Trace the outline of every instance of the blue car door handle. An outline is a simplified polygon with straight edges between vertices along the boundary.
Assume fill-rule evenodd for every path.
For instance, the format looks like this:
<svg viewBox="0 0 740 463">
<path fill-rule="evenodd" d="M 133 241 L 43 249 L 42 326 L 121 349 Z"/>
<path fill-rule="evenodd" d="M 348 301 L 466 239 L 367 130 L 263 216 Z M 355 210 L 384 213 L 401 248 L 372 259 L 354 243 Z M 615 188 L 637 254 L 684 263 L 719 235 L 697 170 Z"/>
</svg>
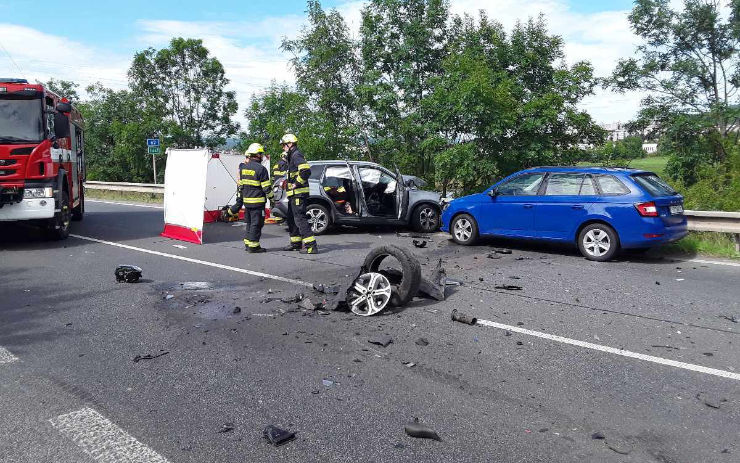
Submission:
<svg viewBox="0 0 740 463">
<path fill-rule="evenodd" d="M 523 207 L 527 209 L 529 209 L 533 207 L 533 204 L 524 204 Z"/>
<path fill-rule="evenodd" d="M 584 209 L 584 206 L 582 205 L 572 205 L 572 209 Z"/>
</svg>

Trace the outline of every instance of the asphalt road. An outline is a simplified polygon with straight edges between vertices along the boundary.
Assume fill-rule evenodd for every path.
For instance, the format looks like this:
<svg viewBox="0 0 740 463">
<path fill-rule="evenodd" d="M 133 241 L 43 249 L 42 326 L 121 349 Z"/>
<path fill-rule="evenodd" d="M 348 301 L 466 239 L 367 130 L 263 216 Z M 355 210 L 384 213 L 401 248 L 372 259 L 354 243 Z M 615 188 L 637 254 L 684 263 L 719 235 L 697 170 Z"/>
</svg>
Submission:
<svg viewBox="0 0 740 463">
<path fill-rule="evenodd" d="M 284 226 L 266 225 L 262 242 L 270 253 L 249 256 L 242 250 L 243 225 L 208 224 L 203 247 L 162 238 L 162 209 L 89 201 L 85 221 L 73 225 L 74 236 L 63 242 L 45 242 L 34 229 L 17 225 L 0 225 L 0 462 L 238 462 L 249 461 L 446 462 L 740 462 L 737 434 L 740 417 L 740 266 L 699 258 L 629 257 L 603 264 L 586 261 L 569 248 L 510 242 L 487 242 L 465 249 L 437 234 L 427 248 L 417 249 L 389 229 L 347 230 L 318 238 L 321 254 L 307 257 L 277 250 L 288 243 Z M 365 318 L 342 312 L 323 314 L 294 310 L 297 305 L 265 300 L 300 293 L 320 298 L 302 283 L 333 283 L 354 271 L 370 248 L 383 244 L 405 245 L 416 253 L 428 273 L 441 257 L 449 275 L 464 284 L 448 288 L 446 302 L 417 299 L 405 307 Z M 296 432 L 296 440 L 276 448 L 262 438 L 262 428 L 270 424 Z M 115 283 L 114 268 L 123 263 L 142 266 L 145 278 L 137 284 Z M 410 438 L 403 427 L 415 418 L 437 431 L 442 441 Z M 474 327 L 450 321 L 450 313 L 455 308 L 483 320 Z M 381 334 L 394 340 L 385 348 L 367 342 Z M 491 253 L 502 246 L 513 250 L 511 254 Z M 134 357 L 148 354 L 156 358 L 134 361 Z M 518 285 L 521 289 L 496 289 L 502 285 Z"/>
</svg>

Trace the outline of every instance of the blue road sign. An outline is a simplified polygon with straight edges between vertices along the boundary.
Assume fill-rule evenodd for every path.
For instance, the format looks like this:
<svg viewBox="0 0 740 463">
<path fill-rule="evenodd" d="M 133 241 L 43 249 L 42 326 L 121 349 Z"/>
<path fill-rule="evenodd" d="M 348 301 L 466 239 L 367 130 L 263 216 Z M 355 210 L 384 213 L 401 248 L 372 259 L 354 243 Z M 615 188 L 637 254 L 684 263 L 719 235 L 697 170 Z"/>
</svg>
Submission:
<svg viewBox="0 0 740 463">
<path fill-rule="evenodd" d="M 160 146 L 159 139 L 147 139 L 147 146 Z"/>
</svg>

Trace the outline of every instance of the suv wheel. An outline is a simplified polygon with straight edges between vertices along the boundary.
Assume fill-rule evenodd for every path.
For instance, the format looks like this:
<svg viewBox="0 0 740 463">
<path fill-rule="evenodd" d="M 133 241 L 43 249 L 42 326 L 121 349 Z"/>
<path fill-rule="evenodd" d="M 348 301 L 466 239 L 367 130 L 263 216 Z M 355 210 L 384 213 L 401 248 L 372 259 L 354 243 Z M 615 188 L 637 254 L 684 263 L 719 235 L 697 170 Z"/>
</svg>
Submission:
<svg viewBox="0 0 740 463">
<path fill-rule="evenodd" d="M 455 242 L 462 245 L 471 245 L 475 243 L 479 236 L 478 226 L 474 218 L 467 214 L 462 214 L 454 218 L 450 227 L 452 237 Z"/>
<path fill-rule="evenodd" d="M 435 231 L 439 228 L 439 214 L 437 210 L 434 206 L 427 204 L 422 204 L 414 209 L 412 217 L 412 226 L 415 231 L 425 233 L 431 233 Z"/>
<path fill-rule="evenodd" d="M 601 262 L 610 260 L 615 256 L 620 247 L 617 233 L 613 228 L 605 224 L 595 223 L 584 227 L 579 234 L 578 241 L 578 246 L 581 253 L 586 259 Z"/>
<path fill-rule="evenodd" d="M 306 215 L 314 235 L 322 235 L 330 229 L 331 225 L 331 218 L 327 209 L 319 204 L 309 204 L 306 209 Z"/>
</svg>

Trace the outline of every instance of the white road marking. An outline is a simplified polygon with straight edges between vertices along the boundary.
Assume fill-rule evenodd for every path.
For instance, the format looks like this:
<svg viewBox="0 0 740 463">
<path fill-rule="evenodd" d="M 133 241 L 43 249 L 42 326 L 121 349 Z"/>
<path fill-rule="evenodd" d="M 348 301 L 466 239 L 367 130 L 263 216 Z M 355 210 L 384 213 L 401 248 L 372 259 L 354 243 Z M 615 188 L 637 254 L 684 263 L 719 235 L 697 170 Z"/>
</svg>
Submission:
<svg viewBox="0 0 740 463">
<path fill-rule="evenodd" d="M 541 338 L 553 341 L 585 348 L 655 363 L 678 368 L 740 381 L 740 374 L 728 371 L 711 368 L 653 356 L 582 341 L 572 339 L 546 333 L 525 329 L 520 327 L 507 325 L 487 320 L 478 319 L 477 324 L 501 329 Z"/>
<path fill-rule="evenodd" d="M 48 420 L 56 430 L 73 441 L 87 454 L 97 461 L 105 463 L 169 463 L 166 459 L 138 441 L 119 427 L 94 410 L 89 407 Z"/>
<path fill-rule="evenodd" d="M 231 271 L 284 282 L 306 287 L 313 287 L 313 284 L 304 281 L 292 279 L 270 274 L 240 268 L 191 258 L 151 250 L 127 245 L 74 234 L 70 234 L 69 236 L 80 239 L 116 247 L 169 258 Z"/>
<path fill-rule="evenodd" d="M 700 259 L 693 259 L 688 261 L 691 262 L 706 264 L 718 265 L 736 267 L 740 267 L 740 262 L 734 262 L 716 261 Z"/>
<path fill-rule="evenodd" d="M 6 349 L 2 347 L 0 347 L 0 364 L 3 364 L 15 362 L 19 360 L 16 356 Z"/>
<path fill-rule="evenodd" d="M 127 203 L 99 200 L 87 199 L 84 201 L 90 202 L 108 204 L 127 206 L 160 209 L 164 209 L 164 207 L 159 205 L 151 205 L 131 203 Z"/>
<path fill-rule="evenodd" d="M 187 247 L 182 245 L 174 244 L 172 246 L 177 248 L 180 249 L 187 249 Z"/>
</svg>

